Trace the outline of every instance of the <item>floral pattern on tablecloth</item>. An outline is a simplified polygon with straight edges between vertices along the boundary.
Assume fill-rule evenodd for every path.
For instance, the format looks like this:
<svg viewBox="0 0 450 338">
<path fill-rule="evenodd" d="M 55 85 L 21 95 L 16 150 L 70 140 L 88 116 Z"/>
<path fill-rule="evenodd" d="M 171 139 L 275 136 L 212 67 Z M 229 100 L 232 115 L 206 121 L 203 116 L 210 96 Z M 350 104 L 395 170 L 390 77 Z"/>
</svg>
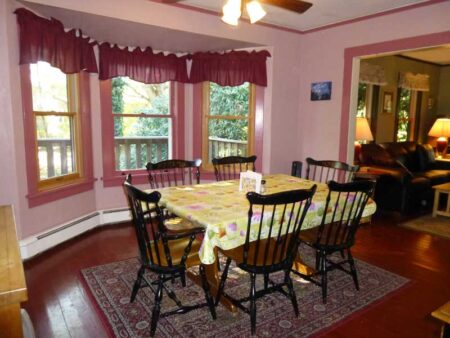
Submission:
<svg viewBox="0 0 450 338">
<path fill-rule="evenodd" d="M 215 260 L 214 250 L 216 246 L 226 250 L 241 246 L 245 241 L 248 218 L 249 203 L 244 192 L 239 192 L 239 180 L 234 180 L 187 186 L 183 186 L 163 188 L 159 190 L 162 196 L 161 205 L 165 206 L 169 211 L 192 222 L 197 225 L 206 228 L 205 234 L 199 254 L 203 264 L 212 264 Z M 301 229 L 308 229 L 320 225 L 323 216 L 328 190 L 327 185 L 283 174 L 265 175 L 266 185 L 266 194 L 298 189 L 308 189 L 317 183 L 317 189 Z M 364 217 L 372 215 L 376 210 L 376 204 L 370 199 L 364 211 Z M 261 216 L 257 209 L 254 209 L 252 223 L 258 224 Z M 250 239 L 257 239 L 257 231 L 251 231 Z M 262 238 L 268 237 L 267 229 L 263 229 Z"/>
</svg>

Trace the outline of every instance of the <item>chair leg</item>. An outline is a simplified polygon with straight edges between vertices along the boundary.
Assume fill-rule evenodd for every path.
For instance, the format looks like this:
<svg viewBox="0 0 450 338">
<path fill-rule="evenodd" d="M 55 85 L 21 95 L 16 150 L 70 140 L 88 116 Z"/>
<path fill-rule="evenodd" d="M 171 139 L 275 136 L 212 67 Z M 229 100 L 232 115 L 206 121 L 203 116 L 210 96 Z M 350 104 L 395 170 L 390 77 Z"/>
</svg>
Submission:
<svg viewBox="0 0 450 338">
<path fill-rule="evenodd" d="M 158 283 L 158 287 L 155 294 L 155 299 L 153 308 L 152 312 L 151 325 L 150 336 L 152 337 L 155 335 L 158 321 L 160 313 L 161 303 L 163 295 L 163 283 L 162 276 L 160 276 L 159 279 Z"/>
<path fill-rule="evenodd" d="M 316 253 L 316 268 L 315 266 L 316 271 L 319 271 L 321 266 L 321 254 L 319 250 L 317 250 Z"/>
<path fill-rule="evenodd" d="M 293 287 L 292 279 L 290 277 L 290 270 L 288 270 L 285 275 L 285 281 L 287 285 L 289 293 L 296 317 L 298 318 L 299 316 L 299 312 L 298 305 L 294 288 Z"/>
<path fill-rule="evenodd" d="M 231 264 L 231 259 L 229 258 L 227 258 L 226 264 L 223 272 L 221 278 L 219 288 L 216 295 L 215 306 L 218 306 L 218 304 L 222 295 L 224 287 L 228 272 L 230 264 Z"/>
<path fill-rule="evenodd" d="M 214 302 L 210 293 L 209 285 L 207 280 L 206 275 L 203 264 L 200 264 L 199 268 L 202 282 L 202 286 L 205 293 L 206 302 L 207 302 L 211 315 L 214 320 L 217 318 L 216 315 L 215 307 Z"/>
<path fill-rule="evenodd" d="M 321 258 L 321 264 L 320 268 L 321 278 L 322 294 L 323 302 L 325 305 L 327 301 L 327 271 L 326 254 L 323 252 L 322 251 Z"/>
<path fill-rule="evenodd" d="M 180 277 L 181 283 L 183 287 L 186 287 L 186 278 L 184 270 L 180 275 Z M 173 281 L 172 282 L 173 284 Z"/>
<path fill-rule="evenodd" d="M 256 274 L 251 272 L 250 277 L 251 281 L 250 298 L 250 311 L 251 329 L 251 333 L 253 336 L 256 332 Z"/>
<path fill-rule="evenodd" d="M 359 285 L 356 268 L 355 267 L 354 260 L 350 250 L 351 249 L 347 249 L 348 260 L 349 262 L 351 272 L 356 289 L 359 290 Z"/>
<path fill-rule="evenodd" d="M 134 302 L 136 296 L 139 289 L 140 288 L 142 279 L 145 271 L 145 268 L 142 264 L 137 274 L 137 277 L 133 287 L 132 292 L 130 299 L 131 304 L 133 302 Z"/>
<path fill-rule="evenodd" d="M 266 290 L 268 288 L 269 280 L 269 274 L 264 274 L 264 289 Z"/>
</svg>

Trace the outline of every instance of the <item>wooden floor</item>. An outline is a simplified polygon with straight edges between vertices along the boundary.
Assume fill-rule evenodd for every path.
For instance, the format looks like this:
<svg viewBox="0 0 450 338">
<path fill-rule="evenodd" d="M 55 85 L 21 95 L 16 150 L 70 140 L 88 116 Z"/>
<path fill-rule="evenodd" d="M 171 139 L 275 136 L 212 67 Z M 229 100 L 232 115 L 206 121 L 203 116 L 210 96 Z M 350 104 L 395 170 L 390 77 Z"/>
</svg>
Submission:
<svg viewBox="0 0 450 338">
<path fill-rule="evenodd" d="M 328 333 L 325 337 L 381 337 L 385 338 L 396 337 L 439 337 L 440 324 L 429 314 L 450 299 L 450 241 L 445 239 L 404 229 L 395 225 L 397 221 L 393 216 L 388 217 L 379 217 L 370 225 L 366 225 L 359 231 L 357 243 L 353 251 L 355 257 L 411 279 L 410 285 L 380 303 L 358 313 Z M 137 255 L 137 248 L 133 230 L 128 224 L 106 226 L 92 231 L 57 247 L 25 263 L 26 279 L 29 292 L 29 301 L 24 304 L 34 324 L 37 336 L 43 338 L 60 337 L 106 337 L 104 329 L 81 284 L 79 277 L 80 269 L 91 266 L 125 259 Z"/>
</svg>

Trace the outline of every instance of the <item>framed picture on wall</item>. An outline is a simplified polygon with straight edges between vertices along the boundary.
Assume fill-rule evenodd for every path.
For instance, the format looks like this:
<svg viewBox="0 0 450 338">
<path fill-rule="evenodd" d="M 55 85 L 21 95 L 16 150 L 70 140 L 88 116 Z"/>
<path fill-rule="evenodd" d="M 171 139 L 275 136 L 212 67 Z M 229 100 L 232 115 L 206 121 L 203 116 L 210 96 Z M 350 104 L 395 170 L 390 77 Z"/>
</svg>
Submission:
<svg viewBox="0 0 450 338">
<path fill-rule="evenodd" d="M 392 113 L 393 107 L 393 92 L 384 92 L 383 97 L 382 108 L 383 106 L 383 113 Z"/>
<path fill-rule="evenodd" d="M 311 101 L 331 100 L 332 81 L 325 81 L 327 82 L 322 82 L 312 83 L 311 86 Z"/>
</svg>

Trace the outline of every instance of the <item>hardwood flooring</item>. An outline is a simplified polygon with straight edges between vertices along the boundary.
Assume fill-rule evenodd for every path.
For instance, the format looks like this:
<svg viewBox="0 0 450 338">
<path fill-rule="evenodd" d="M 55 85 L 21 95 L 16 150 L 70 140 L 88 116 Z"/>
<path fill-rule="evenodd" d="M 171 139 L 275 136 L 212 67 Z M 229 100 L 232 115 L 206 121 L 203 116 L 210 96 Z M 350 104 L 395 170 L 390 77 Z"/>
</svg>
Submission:
<svg viewBox="0 0 450 338">
<path fill-rule="evenodd" d="M 410 285 L 377 304 L 356 314 L 334 329 L 326 333 L 325 337 L 381 337 L 385 338 L 411 337 L 424 338 L 439 337 L 440 323 L 429 315 L 432 311 L 450 300 L 450 241 L 442 238 L 409 230 L 396 226 L 399 218 L 383 216 L 374 220 L 372 224 L 363 226 L 357 236 L 357 242 L 353 251 L 355 257 L 411 279 Z M 25 271 L 30 301 L 24 304 L 33 322 L 37 336 L 42 338 L 61 337 L 106 337 L 103 326 L 79 280 L 80 269 L 91 266 L 126 259 L 137 255 L 137 245 L 131 224 L 115 224 L 93 230 L 25 262 Z"/>
</svg>

